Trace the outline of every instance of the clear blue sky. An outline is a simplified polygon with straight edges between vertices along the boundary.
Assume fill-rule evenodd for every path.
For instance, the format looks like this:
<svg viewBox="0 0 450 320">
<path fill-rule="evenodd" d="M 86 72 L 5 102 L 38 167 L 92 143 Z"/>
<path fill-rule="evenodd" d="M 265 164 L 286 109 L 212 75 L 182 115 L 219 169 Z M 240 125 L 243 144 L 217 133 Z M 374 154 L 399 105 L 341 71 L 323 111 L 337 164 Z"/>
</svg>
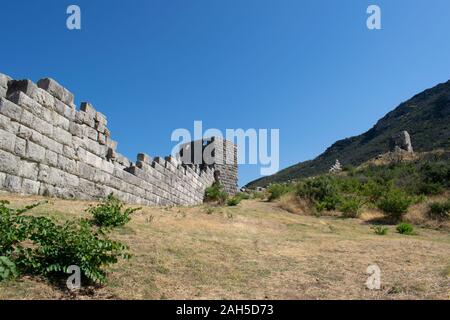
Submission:
<svg viewBox="0 0 450 320">
<path fill-rule="evenodd" d="M 11 1 L 1 0 L 1 31 L 0 71 L 16 78 L 38 79 L 48 76 L 56 79 L 75 94 L 77 105 L 82 101 L 90 101 L 100 111 L 107 115 L 113 138 L 119 141 L 119 151 L 133 160 L 139 151 L 153 155 L 168 155 L 174 144 L 170 139 L 171 132 L 178 127 L 192 129 L 194 120 L 202 120 L 206 128 L 280 128 L 280 160 L 281 168 L 315 157 L 336 140 L 360 133 L 368 129 L 382 116 L 400 103 L 420 91 L 450 78 L 450 0 L 398 0 L 392 1 L 338 0 L 153 0 L 105 1 L 95 0 Z M 378 4 L 382 10 L 382 31 L 371 31 L 366 28 L 366 9 L 369 4 Z M 66 7 L 71 4 L 80 5 L 82 12 L 82 31 L 66 30 Z M 240 186 L 259 176 L 259 167 L 246 165 L 240 168 Z"/>
</svg>

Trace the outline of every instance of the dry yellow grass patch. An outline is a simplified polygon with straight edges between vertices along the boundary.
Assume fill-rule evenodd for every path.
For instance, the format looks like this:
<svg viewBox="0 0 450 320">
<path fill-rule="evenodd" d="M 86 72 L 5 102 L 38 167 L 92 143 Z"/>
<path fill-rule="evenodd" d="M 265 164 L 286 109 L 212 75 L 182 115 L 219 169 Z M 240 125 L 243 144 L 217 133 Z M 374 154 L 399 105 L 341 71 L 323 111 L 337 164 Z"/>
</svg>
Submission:
<svg viewBox="0 0 450 320">
<path fill-rule="evenodd" d="M 145 207 L 141 212 L 134 214 L 132 221 L 124 227 L 113 231 L 112 237 L 129 245 L 133 255 L 131 260 L 118 263 L 109 270 L 109 281 L 106 286 L 74 297 L 48 283 L 45 279 L 24 276 L 18 280 L 0 283 L 0 299 L 59 299 L 63 298 L 100 299 L 333 299 L 445 299 L 449 298 L 450 278 L 450 233 L 443 231 L 418 228 L 418 236 L 405 236 L 395 233 L 395 226 L 389 226 L 389 235 L 379 237 L 372 232 L 370 223 L 361 219 L 346 220 L 335 217 L 316 217 L 308 215 L 291 214 L 277 204 L 254 200 L 245 200 L 235 207 L 221 207 L 211 208 L 204 206 L 178 208 Z M 33 214 L 54 216 L 61 220 L 73 217 L 88 216 L 84 212 L 90 202 L 57 200 L 53 199 L 47 204 L 33 209 Z M 377 264 L 381 269 L 382 288 L 378 291 L 369 290 L 365 287 L 366 269 L 370 264 Z M 14 206 L 22 206 L 44 199 L 39 197 L 21 197 L 13 195 L 1 195 L 0 199 L 10 200 Z"/>
</svg>

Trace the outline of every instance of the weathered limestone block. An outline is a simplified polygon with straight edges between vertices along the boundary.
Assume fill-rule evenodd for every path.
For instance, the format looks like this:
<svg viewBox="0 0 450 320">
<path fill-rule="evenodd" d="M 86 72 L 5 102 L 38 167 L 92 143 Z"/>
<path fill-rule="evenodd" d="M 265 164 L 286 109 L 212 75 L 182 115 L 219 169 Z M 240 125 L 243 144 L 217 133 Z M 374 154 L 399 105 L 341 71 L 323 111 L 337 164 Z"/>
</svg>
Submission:
<svg viewBox="0 0 450 320">
<path fill-rule="evenodd" d="M 8 99 L 19 106 L 23 107 L 34 115 L 45 121 L 49 123 L 53 123 L 52 111 L 42 106 L 34 100 L 21 91 L 16 91 L 9 96 Z"/>
<path fill-rule="evenodd" d="M 15 104 L 4 98 L 0 98 L 0 114 L 1 114 L 11 119 L 16 121 L 20 121 L 23 109 L 19 106 Z"/>
<path fill-rule="evenodd" d="M 6 97 L 7 93 L 7 88 L 1 87 L 0 85 L 0 98 L 2 97 Z"/>
<path fill-rule="evenodd" d="M 91 103 L 87 102 L 82 102 L 80 106 L 80 110 L 83 111 L 91 117 L 95 121 L 96 116 L 97 112 L 94 108 Z"/>
<path fill-rule="evenodd" d="M 16 193 L 21 193 L 22 191 L 22 178 L 15 175 L 7 174 L 5 180 L 4 185 L 5 189 L 11 192 Z"/>
<path fill-rule="evenodd" d="M 32 195 L 39 194 L 40 184 L 37 180 L 36 182 L 33 178 L 32 180 L 24 178 L 22 182 L 21 191 L 23 193 Z"/>
<path fill-rule="evenodd" d="M 47 109 L 54 110 L 55 108 L 55 101 L 54 97 L 44 90 L 38 88 L 34 90 L 33 90 L 31 95 L 30 97 L 37 101 L 37 102 L 43 106 L 49 108 Z"/>
<path fill-rule="evenodd" d="M 58 154 L 55 152 L 47 149 L 45 152 L 45 160 L 46 158 L 45 164 L 47 164 L 51 166 L 56 167 L 58 166 Z"/>
<path fill-rule="evenodd" d="M 58 113 L 54 111 L 52 111 L 52 118 L 53 122 L 52 122 L 54 125 L 59 127 L 66 131 L 69 131 L 70 121 L 66 117 L 62 116 Z"/>
<path fill-rule="evenodd" d="M 86 134 L 85 133 L 85 128 L 87 128 L 87 126 L 78 124 L 79 123 L 74 122 L 70 122 L 69 129 L 69 133 L 80 138 L 84 138 Z"/>
<path fill-rule="evenodd" d="M 54 80 L 50 78 L 45 78 L 38 81 L 37 86 L 45 90 L 61 101 L 68 105 L 73 105 L 74 97 L 72 93 L 71 93 L 65 88 L 59 84 Z"/>
<path fill-rule="evenodd" d="M 14 153 L 16 136 L 13 134 L 9 132 L 0 129 L 0 149 L 13 153 Z"/>
<path fill-rule="evenodd" d="M 92 140 L 97 141 L 98 137 L 98 133 L 94 128 L 84 125 L 84 130 L 86 137 L 87 137 Z"/>
<path fill-rule="evenodd" d="M 56 141 L 64 145 L 71 146 L 72 144 L 72 135 L 67 131 L 59 127 L 54 127 L 54 130 L 52 138 Z"/>
<path fill-rule="evenodd" d="M 23 92 L 30 97 L 32 96 L 34 90 L 35 91 L 38 87 L 30 80 L 25 79 L 27 80 L 13 80 L 9 81 L 8 86 L 8 90 L 7 94 L 8 96 L 14 92 L 18 91 L 22 91 Z"/>
<path fill-rule="evenodd" d="M 4 187 L 4 185 L 6 177 L 6 173 L 0 172 L 0 187 Z"/>
<path fill-rule="evenodd" d="M 61 129 L 56 127 L 55 127 L 49 123 L 35 116 L 27 110 L 23 110 L 21 118 L 19 122 L 29 128 L 32 128 L 42 134 L 48 137 L 58 136 L 55 134 L 54 136 L 54 128 L 57 129 Z"/>
<path fill-rule="evenodd" d="M 76 176 L 55 168 L 40 164 L 39 169 L 38 180 L 45 183 L 52 185 L 63 187 L 68 186 L 76 187 L 79 185 L 80 179 Z"/>
<path fill-rule="evenodd" d="M 25 154 L 25 158 L 39 163 L 44 162 L 45 158 L 45 148 L 34 143 L 30 141 L 27 141 Z"/>
<path fill-rule="evenodd" d="M 3 172 L 8 174 L 17 175 L 18 173 L 18 168 L 17 164 L 19 163 L 20 159 L 20 158 L 8 152 L 1 150 L 0 151 L 0 172 Z"/>
<path fill-rule="evenodd" d="M 66 118 L 70 121 L 75 121 L 76 111 L 73 105 L 67 105 L 61 101 L 57 99 L 55 101 L 55 111 Z"/>
<path fill-rule="evenodd" d="M 94 118 L 92 114 L 89 114 L 81 110 L 81 111 L 76 112 L 75 117 L 75 122 L 77 122 L 79 124 L 85 124 L 89 126 L 90 127 L 94 128 L 95 124 Z"/>
<path fill-rule="evenodd" d="M 76 161 L 68 158 L 63 155 L 59 154 L 57 160 L 57 168 L 58 168 L 66 172 L 76 175 L 78 174 L 78 166 Z"/>
<path fill-rule="evenodd" d="M 106 145 L 106 139 L 105 135 L 99 132 L 98 131 L 98 136 L 97 141 L 98 139 L 99 144 L 104 145 Z M 110 149 L 109 147 L 108 149 Z"/>
<path fill-rule="evenodd" d="M 19 168 L 18 176 L 29 179 L 33 180 L 37 180 L 38 174 L 38 164 L 36 163 L 25 161 L 21 161 L 17 164 Z"/>
<path fill-rule="evenodd" d="M 153 163 L 153 158 L 148 155 L 144 153 L 139 153 L 137 156 L 137 161 L 138 161 L 151 165 L 152 161 Z"/>
<path fill-rule="evenodd" d="M 7 117 L 1 114 L 0 115 L 0 129 L 4 130 L 11 133 L 15 134 L 18 132 L 19 124 L 18 122 L 12 121 Z"/>
</svg>

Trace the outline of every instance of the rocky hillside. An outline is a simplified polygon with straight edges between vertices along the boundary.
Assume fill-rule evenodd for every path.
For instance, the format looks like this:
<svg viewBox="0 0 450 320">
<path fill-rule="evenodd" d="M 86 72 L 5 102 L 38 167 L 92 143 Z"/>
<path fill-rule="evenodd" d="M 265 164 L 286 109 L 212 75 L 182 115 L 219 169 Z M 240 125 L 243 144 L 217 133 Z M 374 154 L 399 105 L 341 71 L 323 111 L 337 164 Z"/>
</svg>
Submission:
<svg viewBox="0 0 450 320">
<path fill-rule="evenodd" d="M 406 129 L 410 134 L 415 151 L 428 151 L 438 149 L 450 149 L 450 80 L 422 92 L 400 105 L 381 119 L 368 131 L 360 135 L 337 141 L 324 152 L 315 159 L 299 163 L 283 170 L 271 176 L 261 178 L 249 183 L 246 187 L 253 188 L 259 186 L 265 186 L 274 182 L 285 182 L 289 180 L 316 175 L 325 172 L 339 159 L 343 166 L 348 165 L 358 165 L 389 150 L 389 143 L 392 136 Z"/>
</svg>

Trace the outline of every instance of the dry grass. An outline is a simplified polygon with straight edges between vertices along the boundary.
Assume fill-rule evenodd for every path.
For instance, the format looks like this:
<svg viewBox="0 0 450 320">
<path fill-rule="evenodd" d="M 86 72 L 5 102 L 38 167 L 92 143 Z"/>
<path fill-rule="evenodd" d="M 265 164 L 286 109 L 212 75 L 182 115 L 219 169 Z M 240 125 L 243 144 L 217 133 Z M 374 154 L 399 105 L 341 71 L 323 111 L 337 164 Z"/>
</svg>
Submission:
<svg viewBox="0 0 450 320">
<path fill-rule="evenodd" d="M 215 207 L 166 208 L 146 207 L 135 215 L 128 225 L 115 231 L 112 236 L 129 244 L 134 255 L 131 260 L 121 262 L 110 270 L 108 284 L 104 287 L 89 291 L 74 297 L 51 285 L 46 280 L 28 277 L 0 284 L 0 299 L 65 299 L 69 298 L 90 299 L 367 299 L 449 299 L 450 290 L 450 235 L 448 231 L 418 228 L 418 236 L 405 236 L 395 233 L 395 226 L 389 226 L 389 234 L 385 236 L 374 235 L 368 219 L 341 219 L 337 217 L 318 217 L 288 213 L 277 204 L 254 200 L 244 200 L 236 207 Z M 51 200 L 48 204 L 33 209 L 33 214 L 54 216 L 61 220 L 85 215 L 84 211 L 89 202 L 77 201 Z M 366 269 L 370 264 L 377 264 L 382 270 L 382 289 L 377 291 L 366 289 L 365 282 L 367 278 Z M 8 199 L 15 206 L 21 206 L 39 201 L 41 197 L 20 197 L 13 195 L 1 195 L 0 199 Z"/>
</svg>

